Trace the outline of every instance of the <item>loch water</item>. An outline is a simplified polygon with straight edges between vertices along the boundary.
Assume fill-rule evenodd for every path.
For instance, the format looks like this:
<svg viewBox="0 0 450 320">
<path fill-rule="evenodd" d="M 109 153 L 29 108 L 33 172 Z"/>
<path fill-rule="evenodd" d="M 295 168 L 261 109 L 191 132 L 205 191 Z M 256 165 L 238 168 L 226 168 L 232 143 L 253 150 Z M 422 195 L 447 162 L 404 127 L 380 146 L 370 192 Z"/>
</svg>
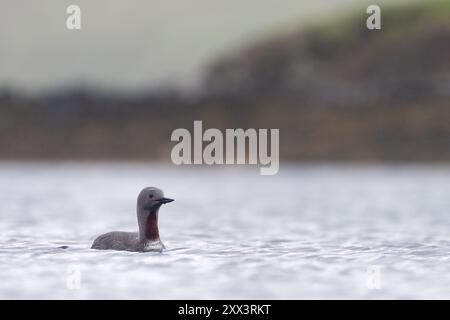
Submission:
<svg viewBox="0 0 450 320">
<path fill-rule="evenodd" d="M 255 167 L 181 167 L 148 163 L 56 162 L 20 163 L 3 161 L 0 165 L 0 298 L 5 299 L 272 299 L 383 299 L 450 298 L 450 167 L 419 165 L 364 166 L 360 165 L 281 165 L 279 173 L 273 176 L 261 176 Z M 159 217 L 160 235 L 167 248 L 163 253 L 140 253 L 91 250 L 90 245 L 97 235 L 114 230 L 137 231 L 135 204 L 137 193 L 145 186 L 157 186 L 176 201 L 162 207 Z"/>
</svg>

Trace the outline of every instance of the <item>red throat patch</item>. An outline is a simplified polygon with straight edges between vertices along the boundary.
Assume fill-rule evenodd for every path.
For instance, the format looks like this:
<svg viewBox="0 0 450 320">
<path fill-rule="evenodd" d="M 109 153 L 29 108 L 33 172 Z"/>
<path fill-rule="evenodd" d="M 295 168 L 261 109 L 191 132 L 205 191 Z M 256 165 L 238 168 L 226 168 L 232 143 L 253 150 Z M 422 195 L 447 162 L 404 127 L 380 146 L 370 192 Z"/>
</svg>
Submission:
<svg viewBox="0 0 450 320">
<path fill-rule="evenodd" d="M 146 226 L 146 230 L 145 235 L 146 233 L 146 238 L 150 240 L 158 240 L 159 238 L 158 219 L 157 214 L 155 211 L 151 211 L 147 218 Z"/>
</svg>

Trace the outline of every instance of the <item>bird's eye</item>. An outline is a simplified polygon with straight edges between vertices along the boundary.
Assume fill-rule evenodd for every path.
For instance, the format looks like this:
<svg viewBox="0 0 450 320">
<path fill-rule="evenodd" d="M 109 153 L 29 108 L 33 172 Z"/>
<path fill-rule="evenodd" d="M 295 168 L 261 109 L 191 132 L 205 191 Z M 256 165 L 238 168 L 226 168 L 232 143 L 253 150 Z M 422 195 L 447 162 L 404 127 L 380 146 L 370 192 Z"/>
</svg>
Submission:
<svg viewBox="0 0 450 320">
<path fill-rule="evenodd" d="M 155 196 L 152 194 L 150 194 L 149 197 L 151 199 Z"/>
</svg>

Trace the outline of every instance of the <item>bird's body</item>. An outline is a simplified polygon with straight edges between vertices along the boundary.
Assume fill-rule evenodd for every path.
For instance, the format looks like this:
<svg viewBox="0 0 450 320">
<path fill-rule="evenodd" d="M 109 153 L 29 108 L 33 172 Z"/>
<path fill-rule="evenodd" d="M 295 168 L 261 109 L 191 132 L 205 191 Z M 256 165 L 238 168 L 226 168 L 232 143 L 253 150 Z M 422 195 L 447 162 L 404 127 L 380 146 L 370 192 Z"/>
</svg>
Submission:
<svg viewBox="0 0 450 320">
<path fill-rule="evenodd" d="M 156 188 L 149 187 L 142 190 L 138 197 L 137 204 L 137 215 L 139 228 L 139 232 L 131 232 L 115 231 L 106 233 L 97 237 L 90 248 L 103 250 L 107 249 L 116 250 L 140 252 L 151 251 L 157 251 L 161 252 L 165 247 L 159 237 L 158 218 L 159 209 L 162 204 L 171 202 L 174 200 L 164 197 L 162 191 Z"/>
<path fill-rule="evenodd" d="M 112 231 L 102 235 L 97 238 L 92 245 L 92 249 L 110 249 L 114 250 L 137 251 L 161 251 L 166 248 L 160 239 L 154 240 L 145 239 L 144 241 L 139 241 L 139 233 L 135 232 Z"/>
</svg>

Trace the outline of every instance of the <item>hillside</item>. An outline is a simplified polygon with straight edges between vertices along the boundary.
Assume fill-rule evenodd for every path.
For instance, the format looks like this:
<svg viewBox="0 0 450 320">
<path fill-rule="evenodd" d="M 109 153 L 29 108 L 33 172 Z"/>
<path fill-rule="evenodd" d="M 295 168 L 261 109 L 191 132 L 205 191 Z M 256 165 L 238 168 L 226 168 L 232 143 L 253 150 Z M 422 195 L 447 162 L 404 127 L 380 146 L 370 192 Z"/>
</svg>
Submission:
<svg viewBox="0 0 450 320">
<path fill-rule="evenodd" d="M 365 15 L 352 16 L 273 37 L 228 55 L 212 64 L 200 95 L 187 98 L 173 90 L 150 92 L 144 96 L 126 97 L 80 89 L 29 99 L 7 92 L 0 96 L 0 158 L 75 158 L 148 159 L 170 161 L 170 134 L 174 129 L 182 127 L 191 129 L 193 120 L 204 120 L 204 127 L 231 128 L 280 128 L 280 154 L 283 160 L 300 161 L 450 161 L 450 1 L 438 0 L 414 6 L 394 7 L 383 10 L 383 31 L 368 31 L 365 27 Z"/>
<path fill-rule="evenodd" d="M 425 101 L 446 99 L 450 98 L 450 2 L 443 0 L 438 0 L 412 6 L 383 8 L 382 15 L 382 31 L 372 31 L 365 28 L 366 15 L 360 14 L 336 21 L 283 35 L 255 45 L 236 54 L 225 58 L 213 64 L 207 79 L 208 92 L 218 96 L 231 98 L 275 96 L 279 99 L 300 98 L 305 102 L 333 104 L 366 104 L 416 101 L 420 99 Z"/>
</svg>

